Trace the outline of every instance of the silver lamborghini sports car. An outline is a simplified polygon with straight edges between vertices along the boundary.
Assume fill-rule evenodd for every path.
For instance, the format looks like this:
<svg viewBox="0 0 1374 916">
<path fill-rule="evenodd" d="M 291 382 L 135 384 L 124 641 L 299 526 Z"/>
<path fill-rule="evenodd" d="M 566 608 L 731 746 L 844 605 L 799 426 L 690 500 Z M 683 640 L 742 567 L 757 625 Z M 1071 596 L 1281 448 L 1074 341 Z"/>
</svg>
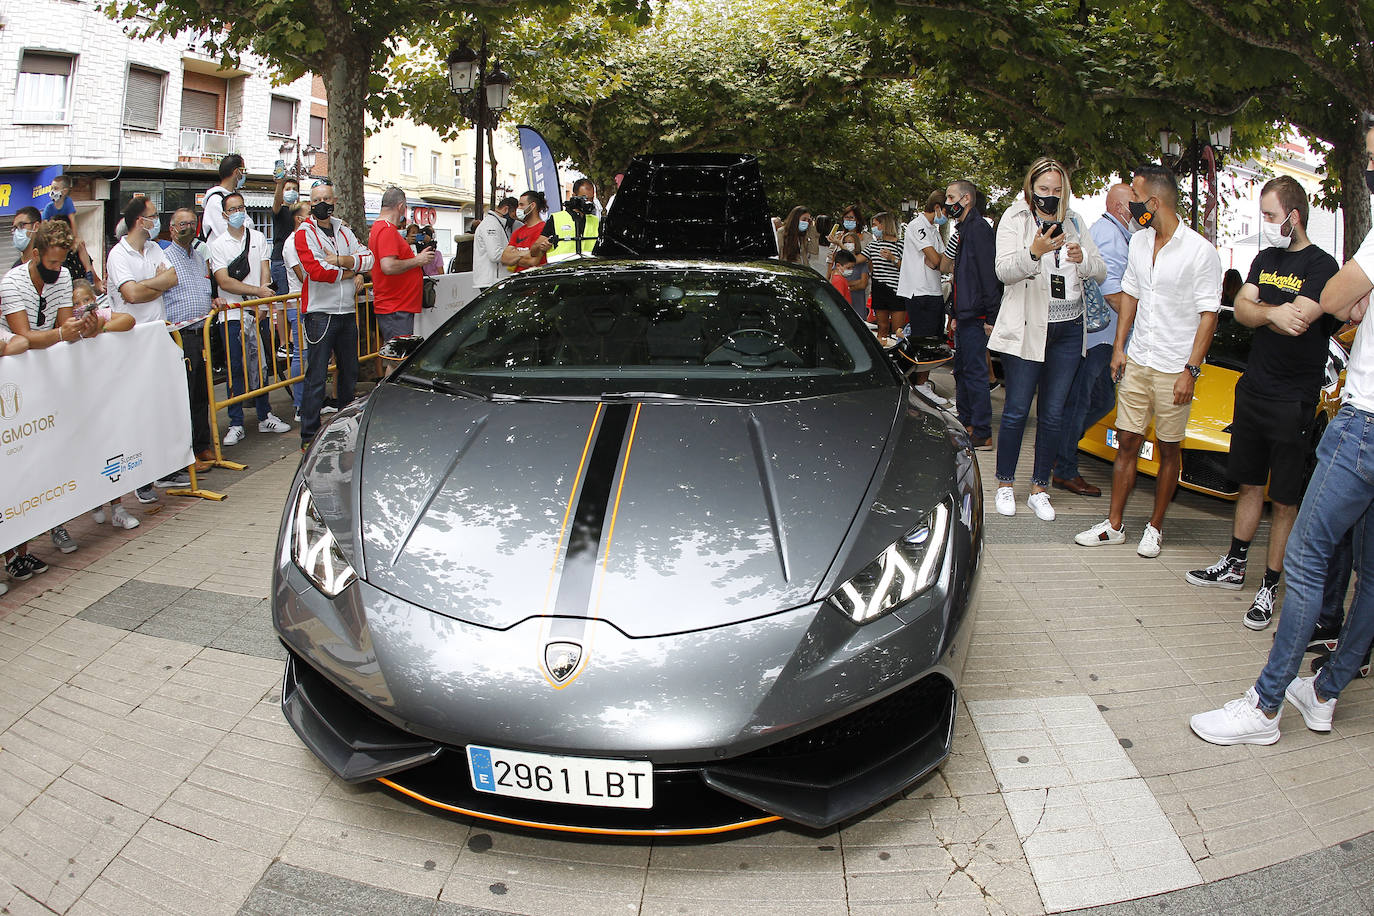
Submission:
<svg viewBox="0 0 1374 916">
<path fill-rule="evenodd" d="M 346 781 L 376 780 L 413 799 L 450 811 L 525 826 L 604 834 L 706 834 L 784 819 L 824 829 L 904 791 L 947 757 L 983 539 L 980 474 L 962 427 L 916 394 L 846 303 L 815 272 L 779 263 L 755 160 L 716 154 L 636 158 L 592 257 L 529 270 L 490 288 L 428 338 L 365 400 L 340 411 L 317 438 L 295 478 L 281 525 L 273 588 L 274 625 L 288 650 L 283 711 L 307 747 Z"/>
</svg>

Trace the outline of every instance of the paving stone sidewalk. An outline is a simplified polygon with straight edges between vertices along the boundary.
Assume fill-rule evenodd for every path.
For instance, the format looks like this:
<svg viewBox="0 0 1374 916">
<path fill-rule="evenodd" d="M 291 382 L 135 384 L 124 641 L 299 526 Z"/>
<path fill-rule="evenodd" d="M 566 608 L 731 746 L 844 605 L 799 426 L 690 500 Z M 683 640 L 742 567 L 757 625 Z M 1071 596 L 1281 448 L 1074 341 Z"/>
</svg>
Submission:
<svg viewBox="0 0 1374 916">
<path fill-rule="evenodd" d="M 277 523 L 297 459 L 294 436 L 250 437 L 240 449 L 248 471 L 215 471 L 206 483 L 230 495 L 226 502 L 172 501 L 140 530 L 74 529 L 83 548 L 0 601 L 0 914 L 494 914 L 898 914 L 924 913 L 1033 914 L 1074 909 L 1129 872 L 1151 869 L 1161 848 L 1182 850 L 1166 878 L 1177 891 L 1081 911 L 1121 916 L 1151 913 L 1369 913 L 1374 906 L 1374 693 L 1359 681 L 1342 697 L 1334 731 L 1322 737 L 1286 720 L 1283 740 L 1270 748 L 1213 748 L 1190 735 L 1186 716 L 1240 695 L 1262 665 L 1271 637 L 1239 626 L 1250 593 L 1203 592 L 1185 585 L 1185 570 L 1212 562 L 1228 540 L 1231 504 L 1183 493 L 1171 510 L 1162 557 L 1147 562 L 1130 549 L 1083 550 L 1070 537 L 1105 512 L 1105 502 L 1055 493 L 1056 523 L 990 515 L 983 585 L 950 761 L 904 797 L 826 833 L 778 826 L 711 840 L 587 840 L 545 836 L 432 812 L 372 784 L 352 787 L 336 779 L 302 746 L 279 713 L 281 658 L 266 604 Z M 1094 808 L 1095 822 L 1047 822 L 1048 799 L 1065 792 L 1133 800 L 1152 834 L 1121 840 L 1122 809 Z M 1143 478 L 1127 520 L 1137 530 L 1153 489 Z M 1107 465 L 1085 457 L 1084 476 L 1105 485 Z M 991 454 L 979 453 L 986 481 L 992 481 Z"/>
</svg>

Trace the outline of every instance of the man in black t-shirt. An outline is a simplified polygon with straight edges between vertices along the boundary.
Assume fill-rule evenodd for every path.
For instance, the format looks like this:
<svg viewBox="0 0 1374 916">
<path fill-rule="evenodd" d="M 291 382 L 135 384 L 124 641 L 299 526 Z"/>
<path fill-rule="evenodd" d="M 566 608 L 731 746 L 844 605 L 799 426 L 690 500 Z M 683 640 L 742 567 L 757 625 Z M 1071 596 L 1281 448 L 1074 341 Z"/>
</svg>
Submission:
<svg viewBox="0 0 1374 916">
<path fill-rule="evenodd" d="M 1311 428 L 1320 396 L 1330 337 L 1341 324 L 1318 305 L 1324 285 L 1340 269 L 1332 256 L 1311 243 L 1304 231 L 1309 211 L 1307 193 L 1295 179 L 1283 175 L 1266 183 L 1261 192 L 1261 233 L 1266 246 L 1252 263 L 1247 281 L 1235 298 L 1235 320 L 1256 329 L 1246 370 L 1237 382 L 1227 474 L 1240 484 L 1230 550 L 1213 566 L 1185 574 L 1189 584 L 1238 589 L 1243 586 L 1249 545 L 1262 515 L 1266 481 L 1273 506 L 1265 576 L 1243 623 L 1253 630 L 1263 630 L 1271 621 L 1287 540 L 1303 495 L 1304 473 L 1312 454 Z"/>
</svg>

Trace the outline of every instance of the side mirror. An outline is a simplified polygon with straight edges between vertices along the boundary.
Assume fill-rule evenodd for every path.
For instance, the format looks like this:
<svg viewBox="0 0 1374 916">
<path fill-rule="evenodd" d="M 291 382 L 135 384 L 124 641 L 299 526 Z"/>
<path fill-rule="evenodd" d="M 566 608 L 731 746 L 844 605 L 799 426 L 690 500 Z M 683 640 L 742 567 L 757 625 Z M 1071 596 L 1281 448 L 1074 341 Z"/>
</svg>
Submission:
<svg viewBox="0 0 1374 916">
<path fill-rule="evenodd" d="M 381 347 L 379 354 L 383 359 L 395 361 L 403 361 L 413 354 L 420 346 L 426 338 L 415 335 L 394 337 Z"/>
</svg>

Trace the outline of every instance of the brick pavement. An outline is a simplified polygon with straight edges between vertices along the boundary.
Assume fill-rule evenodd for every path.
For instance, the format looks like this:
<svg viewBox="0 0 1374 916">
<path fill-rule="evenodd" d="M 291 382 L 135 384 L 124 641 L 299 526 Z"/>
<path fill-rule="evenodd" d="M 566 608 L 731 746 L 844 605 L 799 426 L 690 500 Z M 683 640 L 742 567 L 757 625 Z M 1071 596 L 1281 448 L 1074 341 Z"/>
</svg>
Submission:
<svg viewBox="0 0 1374 916">
<path fill-rule="evenodd" d="M 233 455 L 251 464 L 246 472 L 215 471 L 206 483 L 230 495 L 223 504 L 174 499 L 134 533 L 72 526 L 83 549 L 67 557 L 45 553 L 55 569 L 0 599 L 0 914 L 467 914 L 515 913 L 736 914 L 1041 913 L 1085 904 L 1134 868 L 1149 873 L 1170 841 L 1184 851 L 1164 885 L 1188 888 L 1091 910 L 1113 916 L 1153 913 L 1370 912 L 1374 895 L 1374 700 L 1366 683 L 1352 685 L 1329 737 L 1287 722 L 1282 742 L 1268 748 L 1212 748 L 1190 735 L 1185 717 L 1240 694 L 1262 663 L 1271 637 L 1239 626 L 1250 593 L 1201 592 L 1185 585 L 1182 572 L 1213 560 L 1229 538 L 1229 504 L 1184 493 L 1171 512 L 1162 558 L 1142 561 L 1130 547 L 1086 552 L 1068 539 L 1105 511 L 1105 502 L 1055 493 L 1058 522 L 989 516 L 985 576 L 951 759 L 925 783 L 865 816 L 824 834 L 784 826 L 712 840 L 587 840 L 546 837 L 431 812 L 373 785 L 349 786 L 334 778 L 303 748 L 279 713 L 281 650 L 270 631 L 266 601 L 277 520 L 295 465 L 295 436 L 251 436 Z M 1094 823 L 1047 819 L 1052 795 L 1064 792 L 1134 799 L 1148 837 L 1119 829 L 1104 802 Z M 1144 479 L 1127 520 L 1138 531 L 1152 488 Z M 1033 716 L 1052 732 L 1020 734 L 1019 715 Z M 1085 477 L 1105 483 L 1107 465 L 1085 458 Z M 1038 755 L 1052 752 L 1062 770 L 1047 770 Z M 991 453 L 979 454 L 991 482 Z"/>
</svg>

